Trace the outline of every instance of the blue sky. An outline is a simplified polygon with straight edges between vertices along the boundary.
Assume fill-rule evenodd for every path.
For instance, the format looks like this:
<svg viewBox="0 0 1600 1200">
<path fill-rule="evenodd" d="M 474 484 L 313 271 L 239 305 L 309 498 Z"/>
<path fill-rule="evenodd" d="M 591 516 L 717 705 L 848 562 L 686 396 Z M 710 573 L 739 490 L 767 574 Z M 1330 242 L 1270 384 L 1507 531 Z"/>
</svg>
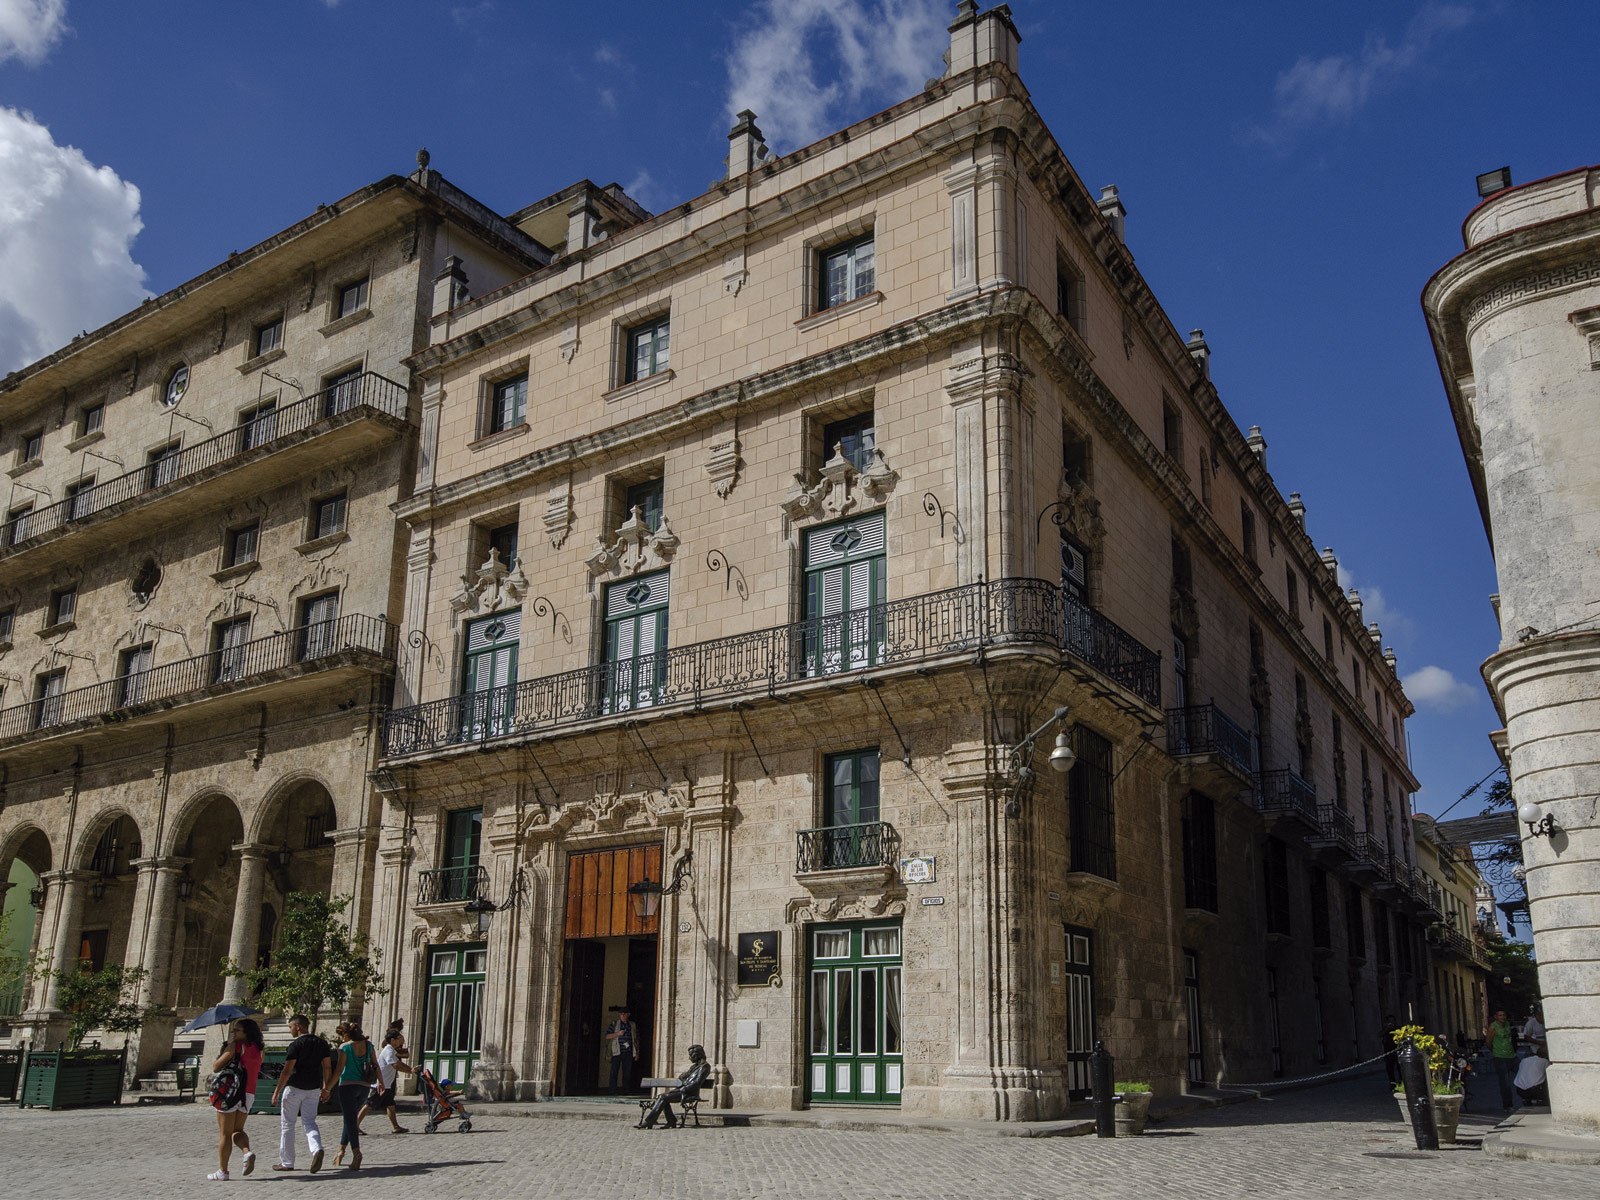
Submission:
<svg viewBox="0 0 1600 1200">
<path fill-rule="evenodd" d="M 1475 202 L 1474 174 L 1508 163 L 1520 182 L 1595 160 L 1578 122 L 1594 113 L 1592 48 L 1600 42 L 1600 5 L 1576 2 L 1127 3 L 1119 6 L 1016 0 L 1024 80 L 1059 142 L 1089 185 L 1119 184 L 1135 258 L 1180 330 L 1203 326 L 1213 350 L 1213 376 L 1240 426 L 1262 425 L 1279 489 L 1304 493 L 1313 540 L 1332 547 L 1396 650 L 1419 710 L 1410 727 L 1423 807 L 1435 812 L 1496 764 L 1485 734 L 1497 724 L 1476 669 L 1496 644 L 1493 570 L 1418 305 L 1426 278 L 1460 248 L 1460 222 Z M 780 151 L 878 110 L 937 74 L 953 0 L 707 0 L 697 3 L 398 0 L 281 0 L 257 6 L 203 0 L 0 0 L 0 372 L 205 269 L 367 181 L 410 169 L 420 144 L 452 180 L 505 212 L 584 177 L 621 183 L 656 211 L 698 194 L 721 172 L 730 112 L 749 104 Z"/>
</svg>

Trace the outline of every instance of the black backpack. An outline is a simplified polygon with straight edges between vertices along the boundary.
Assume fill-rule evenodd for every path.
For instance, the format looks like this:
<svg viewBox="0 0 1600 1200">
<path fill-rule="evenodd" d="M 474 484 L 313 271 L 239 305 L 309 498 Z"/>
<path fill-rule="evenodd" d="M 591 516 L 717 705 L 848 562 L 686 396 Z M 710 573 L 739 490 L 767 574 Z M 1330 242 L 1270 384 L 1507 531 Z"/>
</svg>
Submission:
<svg viewBox="0 0 1600 1200">
<path fill-rule="evenodd" d="M 225 1111 L 237 1105 L 244 1096 L 245 1073 L 242 1067 L 230 1063 L 217 1073 L 213 1081 L 209 1098 L 210 1105 L 219 1111 Z"/>
</svg>

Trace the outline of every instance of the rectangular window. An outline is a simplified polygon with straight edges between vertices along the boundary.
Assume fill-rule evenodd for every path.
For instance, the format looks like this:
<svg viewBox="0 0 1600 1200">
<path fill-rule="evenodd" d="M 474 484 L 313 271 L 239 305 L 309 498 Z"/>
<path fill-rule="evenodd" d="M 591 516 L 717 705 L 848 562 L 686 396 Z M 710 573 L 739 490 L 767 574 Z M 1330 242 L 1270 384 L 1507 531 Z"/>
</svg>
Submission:
<svg viewBox="0 0 1600 1200">
<path fill-rule="evenodd" d="M 339 598 L 337 591 L 303 599 L 299 606 L 300 643 L 298 648 L 301 661 L 323 657 L 337 650 L 336 634 Z"/>
<path fill-rule="evenodd" d="M 1325 659 L 1330 665 L 1334 662 L 1335 654 L 1333 640 L 1333 632 L 1331 623 L 1327 617 L 1322 620 L 1324 651 Z"/>
<path fill-rule="evenodd" d="M 1256 531 L 1255 516 L 1247 502 L 1242 500 L 1240 512 L 1241 528 L 1241 543 L 1244 555 L 1252 563 L 1257 563 Z"/>
<path fill-rule="evenodd" d="M 1184 448 L 1183 423 L 1181 411 L 1164 394 L 1163 399 L 1163 429 L 1164 449 L 1169 458 L 1181 465 L 1183 460 Z"/>
<path fill-rule="evenodd" d="M 147 455 L 146 486 L 153 489 L 169 483 L 177 477 L 179 468 L 181 444 L 175 441 L 166 445 L 149 451 Z"/>
<path fill-rule="evenodd" d="M 1320 949 L 1332 948 L 1331 936 L 1328 882 L 1327 874 L 1323 869 L 1313 866 L 1308 868 L 1308 893 L 1313 947 Z"/>
<path fill-rule="evenodd" d="M 469 741 L 506 733 L 513 711 L 520 642 L 520 610 L 508 610 L 471 621 L 466 626 L 466 640 L 462 671 L 461 736 Z"/>
<path fill-rule="evenodd" d="M 124 706 L 136 704 L 144 698 L 148 673 L 153 665 L 153 644 L 147 643 L 122 650 L 119 661 L 118 678 L 119 705 Z"/>
<path fill-rule="evenodd" d="M 249 641 L 251 618 L 246 615 L 215 623 L 213 627 L 212 644 L 213 661 L 211 670 L 212 682 L 226 682 L 242 678 L 247 669 L 247 653 L 246 646 Z"/>
<path fill-rule="evenodd" d="M 1086 336 L 1085 289 L 1083 276 L 1065 258 L 1058 258 L 1056 282 L 1056 295 L 1057 315 L 1067 322 L 1080 336 Z"/>
<path fill-rule="evenodd" d="M 322 415 L 326 417 L 340 414 L 351 409 L 360 403 L 362 369 L 357 365 L 327 377 L 323 381 L 323 392 Z"/>
<path fill-rule="evenodd" d="M 634 508 L 640 509 L 641 520 L 648 529 L 654 531 L 659 529 L 663 513 L 664 484 L 662 479 L 657 478 L 629 485 L 625 490 L 623 499 L 624 521 L 631 518 Z"/>
<path fill-rule="evenodd" d="M 1296 625 L 1301 625 L 1299 587 L 1299 578 L 1292 567 L 1286 567 L 1286 601 L 1289 614 Z"/>
<path fill-rule="evenodd" d="M 79 436 L 85 436 L 89 434 L 101 431 L 103 427 L 104 409 L 104 404 L 87 405 L 82 409 L 79 426 Z"/>
<path fill-rule="evenodd" d="M 431 897 L 435 902 L 459 902 L 476 898 L 478 894 L 477 880 L 481 851 L 483 811 L 481 807 L 451 811 L 446 814 L 441 863 L 443 874 Z"/>
<path fill-rule="evenodd" d="M 799 634 L 802 663 L 796 666 L 810 676 L 866 667 L 881 661 L 884 643 L 881 612 L 886 597 L 885 518 L 881 511 L 860 519 L 807 530 L 804 546 L 804 623 Z"/>
<path fill-rule="evenodd" d="M 8 607 L 0 611 L 0 643 L 10 644 L 12 640 L 14 627 L 15 607 Z"/>
<path fill-rule="evenodd" d="M 875 748 L 831 755 L 825 758 L 823 775 L 825 782 L 818 868 L 826 870 L 857 867 L 881 860 L 881 845 L 877 825 L 880 815 L 879 803 L 880 753 Z"/>
<path fill-rule="evenodd" d="M 818 299 L 818 310 L 825 310 L 866 296 L 875 290 L 875 252 L 873 235 L 869 235 L 822 252 L 820 258 L 820 291 Z"/>
<path fill-rule="evenodd" d="M 825 463 L 839 453 L 860 472 L 865 472 L 871 465 L 875 447 L 875 414 L 870 411 L 826 424 L 822 432 L 822 459 Z"/>
<path fill-rule="evenodd" d="M 1116 877 L 1116 836 L 1112 781 L 1112 746 L 1110 741 L 1079 723 L 1071 730 L 1076 759 L 1067 777 L 1070 820 L 1070 869 L 1100 876 L 1113 881 Z"/>
<path fill-rule="evenodd" d="M 347 493 L 342 493 L 316 501 L 313 506 L 310 541 L 344 532 L 346 527 Z"/>
<path fill-rule="evenodd" d="M 1089 439 L 1064 421 L 1063 425 L 1062 468 L 1065 481 L 1075 487 L 1092 481 L 1092 446 Z"/>
<path fill-rule="evenodd" d="M 19 544 L 29 536 L 30 519 L 34 505 L 29 502 L 8 511 L 7 516 L 8 543 L 13 546 Z"/>
<path fill-rule="evenodd" d="M 277 416 L 277 403 L 275 399 L 265 401 L 241 413 L 239 419 L 239 452 L 244 452 L 269 442 L 276 436 Z"/>
<path fill-rule="evenodd" d="M 21 440 L 21 459 L 22 463 L 35 462 L 42 460 L 42 447 L 43 431 L 34 431 L 24 435 Z"/>
<path fill-rule="evenodd" d="M 253 339 L 253 352 L 256 357 L 280 349 L 282 342 L 283 322 L 281 317 L 256 326 Z"/>
<path fill-rule="evenodd" d="M 1215 808 L 1214 801 L 1204 793 L 1190 792 L 1184 799 L 1182 811 L 1182 840 L 1186 907 L 1215 913 L 1218 909 L 1217 856 Z"/>
<path fill-rule="evenodd" d="M 71 622 L 75 619 L 77 591 L 76 586 L 55 590 L 51 595 L 49 610 L 49 624 L 53 626 Z"/>
<path fill-rule="evenodd" d="M 257 562 L 258 544 L 260 527 L 258 522 L 228 531 L 227 535 L 223 567 L 232 567 Z"/>
<path fill-rule="evenodd" d="M 350 316 L 366 308 L 368 304 L 368 278 L 363 278 L 339 288 L 337 297 L 336 312 L 338 318 Z"/>
<path fill-rule="evenodd" d="M 486 561 L 491 550 L 501 563 L 509 569 L 514 567 L 518 559 L 518 539 L 519 529 L 518 522 L 513 521 L 487 530 L 485 556 Z"/>
<path fill-rule="evenodd" d="M 1090 588 L 1090 572 L 1088 555 L 1084 548 L 1074 541 L 1062 530 L 1059 534 L 1061 557 L 1061 586 L 1068 597 L 1083 607 L 1089 604 Z"/>
<path fill-rule="evenodd" d="M 525 424 L 528 377 L 525 374 L 491 384 L 490 403 L 486 433 L 500 432 Z"/>
<path fill-rule="evenodd" d="M 34 695 L 33 727 L 37 729 L 56 725 L 61 722 L 63 711 L 63 694 L 65 690 L 65 668 L 36 675 Z"/>
<path fill-rule="evenodd" d="M 75 520 L 87 516 L 93 509 L 93 499 L 91 492 L 95 485 L 95 476 L 88 476 L 67 485 L 63 493 L 66 504 L 65 516 L 67 520 Z"/>
<path fill-rule="evenodd" d="M 624 366 L 624 383 L 630 383 L 650 377 L 668 369 L 670 344 L 670 316 L 664 315 L 627 330 L 626 338 L 626 358 Z"/>
<path fill-rule="evenodd" d="M 1189 666 L 1187 641 L 1179 632 L 1173 631 L 1174 707 L 1181 709 L 1188 707 L 1189 691 Z"/>
<path fill-rule="evenodd" d="M 670 597 L 668 572 L 664 570 L 608 586 L 605 597 L 605 650 L 607 669 L 602 680 L 605 712 L 616 712 L 652 706 L 663 701 L 666 678 L 668 608 Z"/>
<path fill-rule="evenodd" d="M 1263 859 L 1264 894 L 1267 933 L 1288 935 L 1291 930 L 1289 899 L 1289 875 L 1287 846 L 1275 838 L 1268 838 L 1264 844 Z"/>
<path fill-rule="evenodd" d="M 1185 544 L 1175 537 L 1171 540 L 1171 568 L 1173 589 L 1181 593 L 1193 593 L 1193 582 L 1192 557 Z"/>
</svg>

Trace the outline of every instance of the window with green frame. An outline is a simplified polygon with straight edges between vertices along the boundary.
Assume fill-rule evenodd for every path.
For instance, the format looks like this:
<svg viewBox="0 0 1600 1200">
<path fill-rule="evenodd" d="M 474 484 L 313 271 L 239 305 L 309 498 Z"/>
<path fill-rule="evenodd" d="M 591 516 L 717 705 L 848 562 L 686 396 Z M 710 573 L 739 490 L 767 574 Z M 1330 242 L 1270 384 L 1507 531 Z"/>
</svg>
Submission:
<svg viewBox="0 0 1600 1200">
<path fill-rule="evenodd" d="M 624 383 L 632 383 L 668 370 L 670 343 L 670 316 L 663 315 L 628 329 L 626 337 L 626 357 L 624 365 Z"/>
<path fill-rule="evenodd" d="M 471 899 L 476 895 L 475 880 L 480 859 L 482 827 L 482 808 L 452 810 L 446 817 L 445 837 L 441 865 L 446 871 L 436 895 L 440 902 Z"/>
<path fill-rule="evenodd" d="M 820 869 L 836 869 L 854 867 L 877 861 L 880 850 L 879 805 L 880 753 L 876 747 L 828 755 L 824 761 L 823 829 L 820 833 Z"/>
<path fill-rule="evenodd" d="M 605 662 L 603 708 L 608 713 L 650 706 L 661 702 L 665 675 L 669 594 L 668 572 L 663 570 L 610 585 L 605 592 Z"/>
<path fill-rule="evenodd" d="M 800 640 L 806 674 L 819 675 L 870 666 L 882 659 L 884 634 L 881 609 L 886 597 L 886 539 L 884 514 L 880 511 L 864 517 L 813 529 L 806 533 L 804 552 L 805 588 L 805 623 Z"/>
<path fill-rule="evenodd" d="M 642 522 L 652 531 L 659 529 L 662 517 L 664 490 L 663 481 L 660 477 L 628 485 L 624 493 L 623 522 L 629 519 L 635 507 L 640 508 Z"/>
<path fill-rule="evenodd" d="M 520 639 L 520 610 L 509 610 L 477 619 L 467 624 L 460 704 L 463 739 L 474 740 L 507 732 L 513 707 Z"/>
</svg>

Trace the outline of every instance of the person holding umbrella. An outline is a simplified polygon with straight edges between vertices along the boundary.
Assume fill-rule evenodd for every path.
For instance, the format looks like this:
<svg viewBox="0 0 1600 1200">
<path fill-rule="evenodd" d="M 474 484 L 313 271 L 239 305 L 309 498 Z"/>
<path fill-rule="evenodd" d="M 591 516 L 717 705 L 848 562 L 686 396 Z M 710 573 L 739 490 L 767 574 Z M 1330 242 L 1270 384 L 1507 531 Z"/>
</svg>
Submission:
<svg viewBox="0 0 1600 1200">
<path fill-rule="evenodd" d="M 234 1024 L 231 1039 L 214 1063 L 213 1070 L 219 1072 L 231 1066 L 243 1071 L 244 1079 L 243 1091 L 233 1103 L 217 1112 L 219 1135 L 218 1150 L 219 1170 L 208 1175 L 209 1180 L 226 1181 L 230 1178 L 228 1169 L 232 1149 L 236 1146 L 243 1152 L 243 1175 L 249 1176 L 255 1168 L 256 1156 L 243 1129 L 245 1121 L 253 1105 L 262 1059 L 264 1045 L 260 1027 L 253 1019 L 243 1018 Z"/>
</svg>

